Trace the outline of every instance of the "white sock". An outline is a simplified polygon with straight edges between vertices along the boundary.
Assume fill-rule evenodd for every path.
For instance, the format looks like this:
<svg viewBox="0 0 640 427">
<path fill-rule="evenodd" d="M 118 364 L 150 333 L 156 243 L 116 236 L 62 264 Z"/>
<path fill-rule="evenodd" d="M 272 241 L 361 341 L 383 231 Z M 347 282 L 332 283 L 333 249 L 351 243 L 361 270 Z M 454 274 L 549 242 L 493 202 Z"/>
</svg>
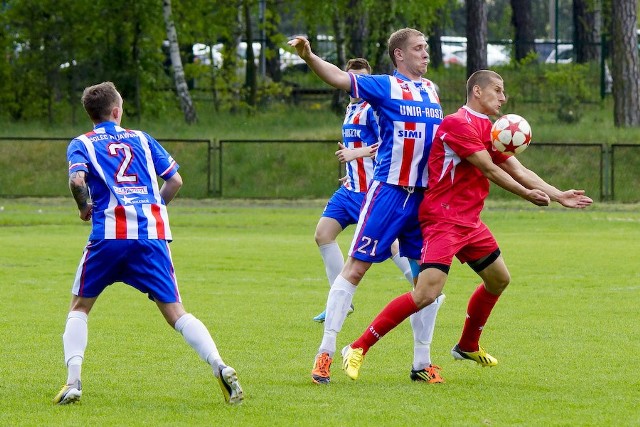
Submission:
<svg viewBox="0 0 640 427">
<path fill-rule="evenodd" d="M 198 319 L 190 313 L 186 313 L 177 320 L 175 325 L 175 329 L 182 334 L 186 342 L 197 352 L 201 359 L 208 363 L 212 368 L 215 375 L 218 376 L 220 366 L 224 364 L 216 346 L 206 326 Z"/>
<path fill-rule="evenodd" d="M 346 280 L 342 275 L 338 275 L 330 290 L 327 302 L 326 316 L 324 324 L 324 332 L 322 341 L 319 349 L 319 353 L 328 353 L 331 358 L 336 351 L 336 340 L 337 334 L 341 329 L 352 301 L 355 292 L 357 287 Z"/>
<path fill-rule="evenodd" d="M 397 266 L 412 286 L 414 285 L 414 281 L 412 272 L 410 264 L 408 258 L 400 256 L 397 252 L 392 258 L 393 261 Z"/>
<path fill-rule="evenodd" d="M 421 370 L 431 365 L 430 348 L 434 332 L 435 323 L 438 311 L 446 296 L 442 293 L 434 302 L 415 313 L 410 316 L 410 321 L 412 326 L 414 337 L 414 351 L 413 370 Z"/>
<path fill-rule="evenodd" d="M 320 253 L 324 263 L 329 285 L 330 286 L 334 283 L 336 278 L 340 273 L 344 265 L 344 258 L 337 242 L 333 242 L 319 246 Z"/>
<path fill-rule="evenodd" d="M 68 315 L 63 336 L 63 343 L 65 360 L 68 370 L 67 384 L 71 384 L 81 378 L 81 367 L 83 360 L 88 338 L 88 325 L 87 327 L 88 316 L 84 312 L 78 311 L 71 311 Z"/>
</svg>

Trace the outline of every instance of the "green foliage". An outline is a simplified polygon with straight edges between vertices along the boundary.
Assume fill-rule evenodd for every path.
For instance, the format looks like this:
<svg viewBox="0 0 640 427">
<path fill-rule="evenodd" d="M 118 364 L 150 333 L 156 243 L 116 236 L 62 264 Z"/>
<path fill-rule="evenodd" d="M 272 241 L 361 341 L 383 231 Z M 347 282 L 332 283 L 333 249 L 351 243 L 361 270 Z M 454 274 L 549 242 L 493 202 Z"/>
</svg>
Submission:
<svg viewBox="0 0 640 427">
<path fill-rule="evenodd" d="M 46 119 L 52 122 L 69 116 L 69 106 L 74 112 L 78 107 L 79 95 L 84 87 L 105 80 L 112 80 L 130 102 L 126 107 L 130 114 L 139 115 L 142 102 L 153 103 L 153 96 L 144 97 L 141 92 L 148 87 L 147 95 L 154 87 L 167 86 L 161 82 L 163 55 L 161 51 L 163 36 L 162 26 L 157 26 L 155 22 L 162 22 L 160 8 L 154 0 L 141 0 L 131 3 L 98 1 L 93 2 L 65 0 L 59 1 L 46 0 L 38 2 L 16 1 L 0 13 L 9 23 L 3 48 L 10 59 L 9 71 L 3 70 L 9 79 L 3 82 L 7 102 L 1 113 L 15 120 L 28 119 Z M 105 25 L 105 22 L 118 23 L 118 25 Z"/>
<path fill-rule="evenodd" d="M 590 74 L 588 64 L 561 64 L 557 68 L 545 70 L 545 76 L 550 88 L 554 91 L 552 99 L 557 107 L 557 116 L 560 121 L 567 123 L 572 123 L 577 122 L 581 119 L 583 114 L 582 109 L 583 104 L 593 98 L 593 93 L 589 92 L 588 78 Z M 596 85 L 591 85 L 591 87 L 599 87 Z"/>
<path fill-rule="evenodd" d="M 332 363 L 332 385 L 322 388 L 311 383 L 310 371 L 323 328 L 310 320 L 325 304 L 328 286 L 312 233 L 325 201 L 299 203 L 195 202 L 178 198 L 169 208 L 174 238 L 171 248 L 184 306 L 209 328 L 225 362 L 236 368 L 247 398 L 241 407 L 226 407 L 211 371 L 162 318 L 152 301 L 120 282 L 107 289 L 90 315 L 89 342 L 83 367 L 83 396 L 79 405 L 55 407 L 49 403 L 66 378 L 61 342 L 74 274 L 90 229 L 78 219 L 71 199 L 59 200 L 0 200 L 1 299 L 8 308 L 0 319 L 3 332 L 3 359 L 0 374 L 12 391 L 5 394 L 1 425 L 169 425 L 300 426 L 389 425 L 408 426 L 422 423 L 427 415 L 432 425 L 546 425 L 636 425 L 640 423 L 635 397 L 640 384 L 634 373 L 639 371 L 637 329 L 640 319 L 638 309 L 638 206 L 603 205 L 583 212 L 529 207 L 523 202 L 487 206 L 483 218 L 497 236 L 513 280 L 497 304 L 482 334 L 482 344 L 500 360 L 496 368 L 482 369 L 470 362 L 455 362 L 448 353 L 459 337 L 468 298 L 479 279 L 468 267 L 454 262 L 431 348 L 434 363 L 440 365 L 446 382 L 437 386 L 409 382 L 413 339 L 408 321 L 402 324 L 368 352 L 358 382 L 351 381 L 341 372 L 339 355 Z M 355 339 L 390 299 L 411 289 L 393 263 L 388 261 L 371 267 L 354 298 L 356 310 L 346 321 L 338 339 L 338 348 Z M 354 228 L 350 228 L 338 237 L 343 251 L 348 247 Z"/>
<path fill-rule="evenodd" d="M 0 62 L 0 119 L 19 121 L 48 121 L 51 125 L 63 121 L 75 125 L 84 114 L 78 101 L 83 87 L 105 80 L 113 80 L 124 95 L 127 115 L 138 120 L 154 119 L 173 112 L 172 121 L 182 120 L 179 102 L 176 98 L 172 73 L 163 44 L 166 37 L 161 3 L 156 0 L 54 0 L 12 0 L 4 3 L 0 11 L 0 48 L 6 61 Z M 270 45 L 265 57 L 271 58 L 292 33 L 307 33 L 313 41 L 318 34 L 332 35 L 337 27 L 358 25 L 361 10 L 366 12 L 362 32 L 365 54 L 378 72 L 389 72 L 391 68 L 386 49 L 386 42 L 390 32 L 405 26 L 414 26 L 429 36 L 437 25 L 447 34 L 462 34 L 463 3 L 451 0 L 387 2 L 370 0 L 322 2 L 307 0 L 285 1 L 267 0 L 266 23 L 257 22 L 258 4 L 256 0 L 195 0 L 186 2 L 173 2 L 172 7 L 187 77 L 194 91 L 192 98 L 210 99 L 217 111 L 247 112 L 244 58 L 238 58 L 236 47 L 243 37 L 247 23 L 238 14 L 239 7 L 246 4 L 250 11 L 255 36 L 264 29 Z M 599 78 L 597 67 L 590 67 L 586 80 L 588 92 L 584 98 L 574 88 L 583 71 L 566 68 L 548 76 L 534 66 L 514 69 L 518 74 L 512 80 L 519 83 L 512 93 L 513 102 L 539 102 L 560 113 L 565 121 L 581 116 L 581 102 L 597 102 L 598 96 L 592 96 L 591 83 Z M 508 38 L 510 7 L 508 0 L 499 0 L 487 4 L 492 32 L 488 39 Z M 201 42 L 209 46 L 223 42 L 224 66 L 220 70 L 193 64 L 192 45 Z M 433 79 L 444 89 L 442 98 L 445 103 L 459 104 L 464 81 L 453 71 Z M 282 87 L 272 85 L 270 81 L 280 82 L 278 75 L 259 79 L 258 90 L 265 93 L 257 103 L 261 109 L 270 104 L 265 99 L 279 103 L 288 92 Z M 564 0 L 559 2 L 561 39 L 570 30 L 571 2 Z M 335 61 L 335 43 L 318 41 L 313 48 Z M 552 80 L 573 89 L 570 94 L 556 89 L 548 97 L 546 85 Z M 284 84 L 314 84 L 313 78 L 284 76 Z M 546 18 L 548 5 L 534 4 L 534 16 Z M 544 19 L 536 19 L 538 32 L 544 32 Z M 355 37 L 345 27 L 345 38 Z M 440 9 L 448 12 L 444 21 Z M 449 100 L 449 93 L 457 94 Z"/>
</svg>

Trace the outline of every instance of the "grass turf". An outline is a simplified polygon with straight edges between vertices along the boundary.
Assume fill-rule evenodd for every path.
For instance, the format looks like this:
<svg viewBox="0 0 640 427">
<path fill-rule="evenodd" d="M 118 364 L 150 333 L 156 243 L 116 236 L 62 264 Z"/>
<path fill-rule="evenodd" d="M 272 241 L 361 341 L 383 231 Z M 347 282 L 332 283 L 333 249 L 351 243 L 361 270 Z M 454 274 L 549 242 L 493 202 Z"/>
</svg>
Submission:
<svg viewBox="0 0 640 427">
<path fill-rule="evenodd" d="M 445 291 L 447 298 L 439 314 L 432 350 L 433 362 L 443 367 L 444 385 L 413 384 L 408 377 L 412 356 L 412 339 L 409 322 L 401 324 L 368 353 L 357 383 L 341 373 L 339 355 L 333 363 L 332 382 L 327 388 L 311 384 L 310 371 L 323 328 L 310 319 L 324 307 L 328 286 L 312 235 L 324 201 L 291 202 L 192 200 L 178 199 L 170 207 L 174 239 L 171 248 L 185 307 L 208 326 L 225 361 L 236 368 L 247 399 L 241 407 L 226 407 L 212 373 L 178 334 L 167 326 L 152 302 L 131 288 L 119 283 L 109 288 L 99 299 L 89 319 L 89 343 L 83 368 L 83 395 L 81 403 L 63 408 L 50 403 L 66 378 L 61 343 L 73 276 L 90 228 L 77 219 L 73 201 L 69 199 L 0 199 L 0 327 L 3 333 L 0 425 L 318 425 L 329 426 L 352 425 L 638 425 L 640 418 L 636 405 L 640 388 L 639 333 L 640 253 L 637 249 L 640 221 L 637 206 L 599 205 L 581 213 L 557 208 L 539 209 L 520 201 L 489 204 L 483 218 L 496 235 L 512 275 L 512 283 L 495 308 L 480 342 L 501 362 L 494 368 L 481 368 L 470 362 L 455 362 L 448 353 L 459 337 L 467 301 L 478 280 L 468 267 L 454 263 Z M 370 269 L 354 299 L 356 312 L 348 318 L 338 338 L 338 348 L 354 340 L 389 300 L 410 288 L 394 264 L 388 261 Z M 353 227 L 338 237 L 343 250 L 348 246 Z"/>
</svg>

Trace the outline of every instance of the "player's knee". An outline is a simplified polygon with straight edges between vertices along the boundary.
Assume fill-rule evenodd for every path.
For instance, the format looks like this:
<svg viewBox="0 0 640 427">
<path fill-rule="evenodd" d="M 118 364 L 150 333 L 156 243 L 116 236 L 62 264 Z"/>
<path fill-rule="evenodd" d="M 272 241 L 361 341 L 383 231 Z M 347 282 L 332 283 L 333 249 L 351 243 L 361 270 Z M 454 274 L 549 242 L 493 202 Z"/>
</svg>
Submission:
<svg viewBox="0 0 640 427">
<path fill-rule="evenodd" d="M 506 289 L 510 282 L 511 278 L 509 272 L 499 276 L 490 281 L 487 281 L 485 284 L 488 291 L 494 294 L 499 295 Z"/>
<path fill-rule="evenodd" d="M 419 296 L 414 295 L 414 300 L 418 308 L 421 309 L 431 304 L 437 299 L 430 296 L 425 295 Z"/>
<path fill-rule="evenodd" d="M 429 305 L 434 302 L 437 297 L 434 292 L 431 291 L 430 288 L 423 286 L 417 286 L 412 293 L 413 298 L 416 305 L 419 309 L 421 309 Z"/>
<path fill-rule="evenodd" d="M 316 229 L 314 237 L 316 244 L 319 246 L 331 243 L 335 241 L 335 238 L 332 234 L 332 233 L 327 230 L 319 228 L 320 229 Z"/>
<path fill-rule="evenodd" d="M 369 268 L 370 264 L 361 262 L 357 263 L 347 262 L 341 274 L 342 274 L 345 279 L 354 285 L 358 285 L 362 279 Z"/>
</svg>

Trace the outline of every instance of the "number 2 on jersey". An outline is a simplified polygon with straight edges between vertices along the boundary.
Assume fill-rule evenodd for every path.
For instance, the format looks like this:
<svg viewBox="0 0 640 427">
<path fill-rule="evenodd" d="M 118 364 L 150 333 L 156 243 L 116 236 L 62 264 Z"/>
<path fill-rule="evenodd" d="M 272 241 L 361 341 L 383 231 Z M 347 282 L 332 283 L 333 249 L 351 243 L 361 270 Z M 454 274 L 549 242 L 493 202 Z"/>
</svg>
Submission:
<svg viewBox="0 0 640 427">
<path fill-rule="evenodd" d="M 121 161 L 116 176 L 116 181 L 119 183 L 134 183 L 138 181 L 137 175 L 128 175 L 126 172 L 129 167 L 133 157 L 132 155 L 131 148 L 128 144 L 120 143 L 113 143 L 108 145 L 109 154 L 113 156 L 119 156 L 119 152 L 123 152 L 124 157 Z"/>
</svg>

